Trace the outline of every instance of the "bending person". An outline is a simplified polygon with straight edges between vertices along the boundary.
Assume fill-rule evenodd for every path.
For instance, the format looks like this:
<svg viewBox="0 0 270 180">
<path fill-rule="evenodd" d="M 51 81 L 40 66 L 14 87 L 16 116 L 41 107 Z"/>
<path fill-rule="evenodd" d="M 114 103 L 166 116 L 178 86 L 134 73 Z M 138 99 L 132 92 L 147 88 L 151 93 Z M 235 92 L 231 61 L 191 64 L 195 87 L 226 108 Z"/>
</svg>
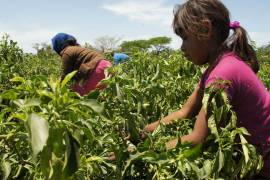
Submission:
<svg viewBox="0 0 270 180">
<path fill-rule="evenodd" d="M 60 55 L 63 63 L 63 69 L 61 79 L 63 80 L 66 75 L 71 72 L 76 70 L 78 71 L 74 77 L 75 83 L 72 87 L 72 89 L 81 95 L 86 95 L 92 90 L 97 89 L 95 88 L 102 89 L 106 86 L 101 84 L 100 85 L 100 81 L 105 78 L 104 70 L 113 65 L 109 61 L 104 58 L 102 54 L 94 50 L 89 49 L 81 47 L 77 42 L 76 38 L 74 36 L 64 33 L 57 33 L 52 39 L 52 45 L 55 52 Z"/>
</svg>

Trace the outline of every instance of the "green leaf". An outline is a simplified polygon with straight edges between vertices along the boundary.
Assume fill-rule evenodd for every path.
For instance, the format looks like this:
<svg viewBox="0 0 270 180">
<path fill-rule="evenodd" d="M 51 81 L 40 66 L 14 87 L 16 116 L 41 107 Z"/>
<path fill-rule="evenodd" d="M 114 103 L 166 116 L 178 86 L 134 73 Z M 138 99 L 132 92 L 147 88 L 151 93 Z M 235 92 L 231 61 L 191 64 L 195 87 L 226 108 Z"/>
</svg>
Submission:
<svg viewBox="0 0 270 180">
<path fill-rule="evenodd" d="M 21 119 L 19 120 L 27 121 L 27 115 L 24 113 L 13 113 L 15 114 L 11 114 L 8 119 L 8 121 L 9 121 L 15 118 L 16 119 Z"/>
<path fill-rule="evenodd" d="M 14 89 L 9 90 L 5 91 L 0 95 L 2 99 L 6 99 L 13 100 L 17 99 L 17 94 Z"/>
<path fill-rule="evenodd" d="M 87 162 L 85 163 L 90 163 L 95 162 L 100 163 L 104 161 L 105 160 L 101 157 L 97 156 L 90 156 L 92 157 L 88 157 L 85 161 Z"/>
<path fill-rule="evenodd" d="M 103 105 L 99 103 L 94 99 L 89 99 L 91 100 L 87 100 L 79 102 L 79 104 L 89 107 L 96 112 L 100 114 L 101 112 L 102 114 L 103 109 Z"/>
<path fill-rule="evenodd" d="M 48 178 L 50 175 L 51 171 L 53 171 L 52 167 L 50 167 L 50 165 L 52 157 L 53 154 L 51 150 L 52 148 L 50 146 L 46 145 L 43 149 L 40 155 L 40 165 L 42 174 L 48 179 Z"/>
<path fill-rule="evenodd" d="M 197 146 L 190 148 L 192 149 L 188 149 L 183 152 L 183 154 L 187 159 L 192 160 L 196 159 L 201 153 L 202 144 L 200 144 L 196 145 Z"/>
<path fill-rule="evenodd" d="M 150 80 L 153 81 L 157 78 L 160 73 L 160 65 L 158 64 L 157 63 L 156 72 L 152 79 Z"/>
<path fill-rule="evenodd" d="M 11 172 L 11 166 L 9 162 L 5 161 L 3 161 L 2 164 L 2 169 L 3 173 L 2 180 L 7 180 Z"/>
<path fill-rule="evenodd" d="M 221 170 L 224 166 L 224 155 L 221 149 L 220 148 L 218 154 L 218 158 L 219 166 L 218 171 L 222 171 Z"/>
<path fill-rule="evenodd" d="M 72 72 L 65 76 L 65 77 L 61 83 L 61 88 L 63 88 L 73 77 L 77 72 L 78 71 L 74 71 Z"/>
<path fill-rule="evenodd" d="M 245 159 L 245 163 L 248 163 L 249 159 L 249 151 L 247 145 L 247 141 L 244 137 L 244 136 L 240 134 L 240 138 L 243 151 Z"/>
<path fill-rule="evenodd" d="M 132 155 L 131 156 L 127 161 L 123 171 L 122 172 L 123 177 L 126 171 L 131 165 L 133 162 L 141 159 L 145 157 L 149 158 L 151 157 L 155 157 L 156 153 L 155 153 L 151 151 L 145 151 L 141 153 L 137 152 L 136 154 Z"/>
<path fill-rule="evenodd" d="M 17 76 L 13 78 L 9 81 L 14 82 L 18 82 L 25 83 L 26 82 L 24 78 L 22 77 Z"/>
<path fill-rule="evenodd" d="M 214 160 L 213 169 L 212 171 L 215 173 L 219 173 L 224 166 L 224 155 L 221 149 L 219 148 L 218 152 L 217 152 Z"/>
<path fill-rule="evenodd" d="M 212 134 L 213 134 L 217 137 L 215 138 L 219 137 L 219 135 L 215 119 L 214 115 L 213 114 L 210 118 L 209 116 L 208 122 L 208 126 Z"/>
<path fill-rule="evenodd" d="M 121 102 L 122 100 L 122 93 L 120 88 L 119 83 L 116 83 L 116 89 L 117 97 Z"/>
<path fill-rule="evenodd" d="M 63 163 L 60 157 L 59 159 L 53 152 L 52 155 L 50 167 L 50 171 L 49 178 L 47 179 L 52 180 L 65 180 L 68 178 L 65 178 L 63 172 L 61 171 L 61 167 L 63 167 Z"/>
<path fill-rule="evenodd" d="M 59 81 L 61 80 L 55 81 L 54 79 L 50 79 L 49 83 L 50 89 L 51 87 L 52 92 L 56 93 L 58 90 L 59 85 L 58 87 L 59 83 L 60 85 Z"/>
<path fill-rule="evenodd" d="M 63 168 L 65 175 L 70 176 L 71 176 L 76 172 L 79 167 L 80 162 L 79 147 L 79 142 L 74 138 L 70 132 L 67 132 L 66 135 L 66 146 L 65 159 L 64 163 Z"/>
<path fill-rule="evenodd" d="M 210 176 L 212 167 L 211 165 L 211 161 L 209 160 L 205 160 L 203 163 L 203 169 L 205 173 L 204 172 L 205 176 L 204 179 L 206 179 Z"/>
<path fill-rule="evenodd" d="M 26 108 L 34 106 L 39 106 L 40 104 L 41 103 L 39 99 L 20 99 L 13 101 L 16 105 L 23 109 Z"/>
<path fill-rule="evenodd" d="M 49 134 L 49 127 L 48 123 L 45 119 L 38 115 L 33 113 L 34 114 L 30 114 L 27 122 L 30 132 L 30 139 L 33 152 L 33 155 L 36 156 L 43 148 L 46 144 Z"/>
<path fill-rule="evenodd" d="M 88 99 L 97 99 L 100 93 L 100 91 L 96 89 L 96 90 L 91 91 L 86 97 Z"/>
<path fill-rule="evenodd" d="M 49 131 L 49 135 L 46 146 L 45 146 L 40 154 L 40 162 L 41 168 L 43 175 L 45 175 L 46 178 L 49 179 L 49 177 L 53 175 L 55 177 L 59 176 L 59 174 L 63 174 L 61 170 L 63 166 L 63 163 L 59 157 L 63 157 L 62 156 L 64 153 L 66 147 L 64 143 L 64 131 L 63 129 L 55 128 L 50 128 Z M 55 171 L 53 170 L 58 168 L 54 166 L 59 166 L 57 172 L 53 172 Z"/>
</svg>

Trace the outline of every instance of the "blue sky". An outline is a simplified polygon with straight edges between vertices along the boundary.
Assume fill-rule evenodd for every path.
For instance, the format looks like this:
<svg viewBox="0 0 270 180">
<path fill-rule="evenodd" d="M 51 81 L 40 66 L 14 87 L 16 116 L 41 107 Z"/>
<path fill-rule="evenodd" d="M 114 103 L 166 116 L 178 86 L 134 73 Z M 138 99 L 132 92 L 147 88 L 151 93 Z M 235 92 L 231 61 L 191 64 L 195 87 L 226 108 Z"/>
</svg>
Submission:
<svg viewBox="0 0 270 180">
<path fill-rule="evenodd" d="M 58 32 L 64 32 L 72 34 L 77 38 L 80 43 L 88 42 L 94 44 L 95 39 L 106 35 L 112 37 L 120 38 L 123 40 L 130 40 L 148 38 L 158 36 L 168 36 L 174 38 L 171 46 L 175 48 L 180 47 L 182 40 L 173 34 L 171 26 L 172 16 L 172 10 L 175 4 L 183 2 L 183 0 L 75 0 L 2 0 L 0 8 L 0 33 L 1 37 L 5 33 L 9 34 L 13 40 L 17 41 L 22 48 L 27 52 L 34 52 L 33 43 L 50 43 L 50 39 Z M 252 40 L 255 40 L 258 46 L 270 43 L 270 25 L 269 21 L 270 15 L 270 0 L 221 0 L 230 11 L 232 20 L 238 20 L 241 24 L 249 33 Z"/>
</svg>

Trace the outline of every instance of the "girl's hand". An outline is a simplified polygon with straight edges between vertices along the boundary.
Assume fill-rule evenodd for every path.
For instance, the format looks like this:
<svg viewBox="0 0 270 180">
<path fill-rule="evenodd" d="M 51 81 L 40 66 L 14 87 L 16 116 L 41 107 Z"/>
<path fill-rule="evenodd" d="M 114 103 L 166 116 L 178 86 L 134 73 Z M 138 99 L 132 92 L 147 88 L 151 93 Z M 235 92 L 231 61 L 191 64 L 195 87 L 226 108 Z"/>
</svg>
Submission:
<svg viewBox="0 0 270 180">
<path fill-rule="evenodd" d="M 125 141 L 130 140 L 131 134 L 129 132 L 128 135 L 125 137 L 124 138 Z"/>
<path fill-rule="evenodd" d="M 141 138 L 143 141 L 146 137 L 144 130 L 141 134 Z"/>
<path fill-rule="evenodd" d="M 116 160 L 116 156 L 115 156 L 114 152 L 110 152 L 108 157 L 105 158 L 106 160 L 111 161 L 115 161 Z"/>
<path fill-rule="evenodd" d="M 175 139 L 171 140 L 166 143 L 166 150 L 169 150 L 175 148 L 178 143 L 178 139 L 177 138 Z"/>
<path fill-rule="evenodd" d="M 154 122 L 145 126 L 144 129 L 145 132 L 152 132 L 156 129 L 159 124 L 159 121 L 155 121 L 157 122 Z"/>
</svg>

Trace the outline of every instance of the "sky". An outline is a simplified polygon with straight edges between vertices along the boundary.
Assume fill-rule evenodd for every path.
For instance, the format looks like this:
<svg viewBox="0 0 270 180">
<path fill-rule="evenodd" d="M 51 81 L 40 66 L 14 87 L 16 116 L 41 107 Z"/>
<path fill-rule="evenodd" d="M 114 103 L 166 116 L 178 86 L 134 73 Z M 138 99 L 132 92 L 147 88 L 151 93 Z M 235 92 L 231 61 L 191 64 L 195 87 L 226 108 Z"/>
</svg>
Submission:
<svg viewBox="0 0 270 180">
<path fill-rule="evenodd" d="M 123 41 L 125 40 L 146 39 L 158 36 L 167 36 L 172 38 L 172 42 L 170 46 L 174 48 L 180 48 L 181 44 L 181 39 L 174 34 L 172 29 L 171 24 L 173 18 L 172 13 L 175 4 L 181 4 L 185 0 L 75 0 L 1 0 L 0 13 L 0 37 L 7 33 L 13 41 L 17 41 L 20 47 L 26 52 L 35 52 L 33 45 L 36 43 L 51 43 L 51 39 L 57 32 L 64 32 L 74 35 L 81 44 L 87 42 L 94 45 L 95 39 L 105 36 L 119 38 Z M 221 0 L 229 10 L 231 14 L 231 20 L 237 20 L 247 31 L 252 40 L 254 40 L 258 46 L 267 45 L 270 41 L 270 0 Z"/>
</svg>

